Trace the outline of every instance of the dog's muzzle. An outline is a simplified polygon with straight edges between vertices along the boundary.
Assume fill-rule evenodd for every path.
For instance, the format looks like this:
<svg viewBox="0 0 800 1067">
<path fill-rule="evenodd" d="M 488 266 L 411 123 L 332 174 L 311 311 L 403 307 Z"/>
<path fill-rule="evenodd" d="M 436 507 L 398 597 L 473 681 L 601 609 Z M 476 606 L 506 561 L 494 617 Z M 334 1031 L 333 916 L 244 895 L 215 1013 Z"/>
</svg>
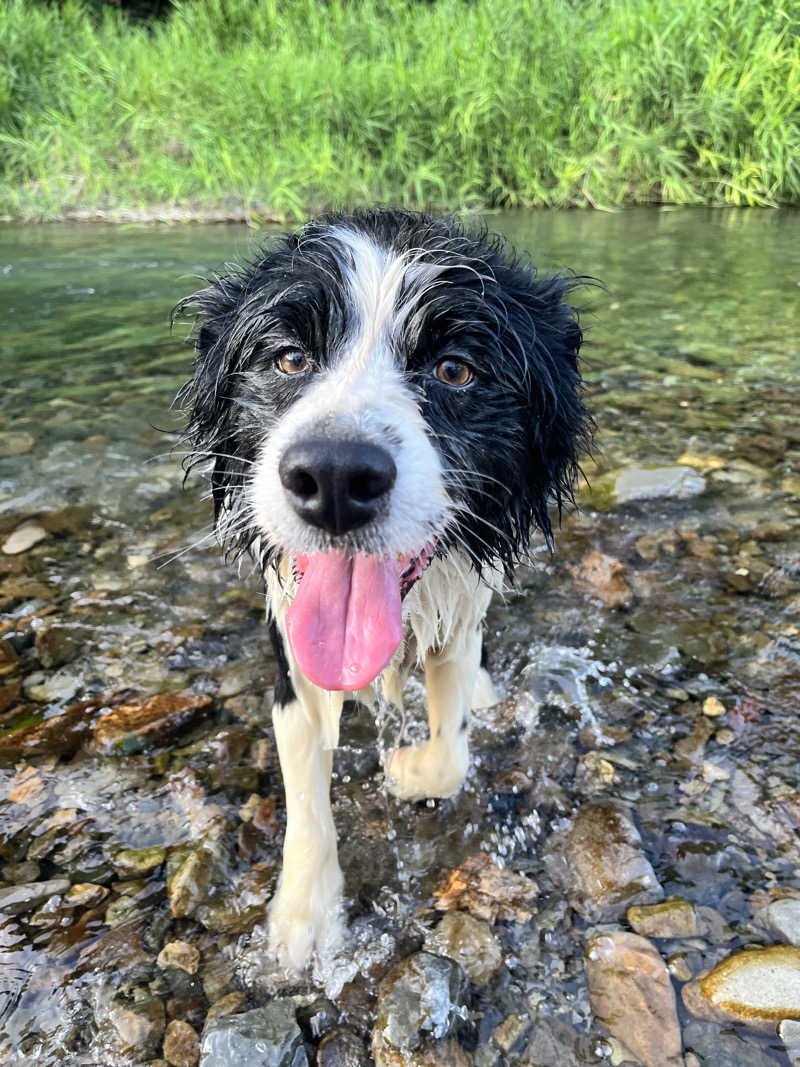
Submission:
<svg viewBox="0 0 800 1067">
<path fill-rule="evenodd" d="M 333 535 L 343 535 L 366 524 L 375 518 L 386 505 L 397 475 L 395 462 L 387 450 L 373 442 L 323 438 L 312 438 L 291 445 L 280 460 L 278 470 L 280 480 L 295 511 L 304 521 Z"/>
</svg>

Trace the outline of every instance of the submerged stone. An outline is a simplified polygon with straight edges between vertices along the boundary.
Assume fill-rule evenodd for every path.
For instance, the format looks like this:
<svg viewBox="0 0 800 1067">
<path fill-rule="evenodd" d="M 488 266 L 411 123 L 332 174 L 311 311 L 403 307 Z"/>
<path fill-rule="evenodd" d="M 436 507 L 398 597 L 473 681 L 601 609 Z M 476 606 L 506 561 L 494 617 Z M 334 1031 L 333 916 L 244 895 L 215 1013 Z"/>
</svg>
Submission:
<svg viewBox="0 0 800 1067">
<path fill-rule="evenodd" d="M 112 861 L 115 870 L 121 878 L 130 879 L 140 878 L 163 864 L 167 851 L 161 846 L 153 846 L 139 849 L 128 849 L 117 852 Z"/>
<path fill-rule="evenodd" d="M 152 1054 L 158 1046 L 165 1029 L 165 1014 L 163 1002 L 159 999 L 152 997 L 127 1004 L 119 1003 L 112 1007 L 109 1013 L 109 1020 L 116 1034 L 118 1043 L 122 1052 L 136 1052 L 140 1057 Z"/>
<path fill-rule="evenodd" d="M 197 1033 L 192 1025 L 185 1021 L 173 1019 L 167 1026 L 163 1042 L 163 1054 L 166 1062 L 174 1067 L 194 1067 L 198 1062 L 200 1054 L 200 1047 Z"/>
<path fill-rule="evenodd" d="M 287 998 L 278 998 L 264 1006 L 244 1013 L 215 1019 L 204 1031 L 201 1047 L 201 1067 L 310 1067 L 300 1028 L 296 1021 L 294 1002 Z"/>
<path fill-rule="evenodd" d="M 422 950 L 397 964 L 381 981 L 378 992 L 376 1028 L 388 1043 L 398 1049 L 411 1050 L 419 1048 L 427 1038 L 437 1040 L 448 1036 L 457 1020 L 466 1014 L 465 998 L 468 982 L 463 969 L 453 961 Z"/>
<path fill-rule="evenodd" d="M 171 737 L 194 721 L 210 707 L 212 700 L 208 695 L 194 693 L 189 690 L 177 693 L 165 693 L 137 703 L 120 704 L 97 721 L 94 728 L 94 737 L 98 744 L 106 750 L 126 754 L 140 751 L 144 748 Z"/>
<path fill-rule="evenodd" d="M 755 1044 L 749 1042 L 739 1034 L 713 1023 L 692 1019 L 683 1028 L 684 1051 L 694 1053 L 702 1067 L 775 1067 L 776 1061 Z"/>
<path fill-rule="evenodd" d="M 682 1046 L 675 994 L 665 962 L 649 941 L 637 935 L 619 931 L 595 934 L 587 945 L 585 959 L 592 1011 L 613 1035 L 625 1044 L 645 1067 L 682 1067 Z"/>
<path fill-rule="evenodd" d="M 26 523 L 16 529 L 4 542 L 2 546 L 3 552 L 8 555 L 16 555 L 27 551 L 48 536 L 47 530 L 36 523 Z"/>
<path fill-rule="evenodd" d="M 697 916 L 693 904 L 681 898 L 673 897 L 655 904 L 630 907 L 627 912 L 627 920 L 636 933 L 646 937 L 661 939 L 694 937 L 699 934 Z"/>
<path fill-rule="evenodd" d="M 65 670 L 59 670 L 49 676 L 43 672 L 35 672 L 27 677 L 23 685 L 23 691 L 28 698 L 37 702 L 56 702 L 67 701 L 74 697 L 80 686 L 80 680 L 73 674 Z"/>
<path fill-rule="evenodd" d="M 161 969 L 172 968 L 178 968 L 190 975 L 197 974 L 200 960 L 200 953 L 196 947 L 186 942 L 177 940 L 165 945 L 157 957 L 157 964 Z"/>
<path fill-rule="evenodd" d="M 592 922 L 619 919 L 630 905 L 655 902 L 663 897 L 663 890 L 642 848 L 639 834 L 625 808 L 610 801 L 596 801 L 581 806 L 567 830 L 551 837 L 545 858 L 550 875 L 567 891 L 570 904 L 582 917 Z"/>
<path fill-rule="evenodd" d="M 356 1034 L 349 1030 L 339 1029 L 326 1036 L 319 1045 L 316 1057 L 316 1067 L 369 1067 L 369 1060 L 362 1041 Z"/>
<path fill-rule="evenodd" d="M 757 1031 L 774 1034 L 778 1022 L 784 1019 L 800 1020 L 800 949 L 788 946 L 775 946 L 738 952 L 724 959 L 712 969 L 684 987 L 681 996 L 687 1009 L 695 1017 L 716 1021 L 742 1023 Z"/>
<path fill-rule="evenodd" d="M 608 607 L 619 608 L 630 606 L 633 600 L 633 592 L 625 577 L 625 568 L 619 559 L 595 550 L 583 557 L 578 565 L 568 567 L 578 590 L 598 598 Z"/>
<path fill-rule="evenodd" d="M 617 504 L 661 498 L 678 499 L 686 499 L 703 493 L 706 488 L 706 480 L 691 467 L 682 465 L 652 468 L 630 468 L 623 471 L 616 478 L 614 489 Z"/>
<path fill-rule="evenodd" d="M 459 964 L 476 986 L 486 983 L 502 964 L 502 951 L 498 941 L 488 924 L 464 912 L 454 911 L 446 914 L 438 926 L 427 934 L 424 947 L 429 951 L 453 960 Z"/>
<path fill-rule="evenodd" d="M 35 442 L 33 435 L 25 431 L 5 431 L 0 433 L 0 458 L 9 458 L 29 453 L 33 449 Z"/>
<path fill-rule="evenodd" d="M 0 913 L 18 914 L 32 910 L 52 897 L 66 893 L 70 887 L 70 880 L 66 878 L 55 878 L 48 881 L 18 884 L 7 888 L 0 889 Z"/>
</svg>

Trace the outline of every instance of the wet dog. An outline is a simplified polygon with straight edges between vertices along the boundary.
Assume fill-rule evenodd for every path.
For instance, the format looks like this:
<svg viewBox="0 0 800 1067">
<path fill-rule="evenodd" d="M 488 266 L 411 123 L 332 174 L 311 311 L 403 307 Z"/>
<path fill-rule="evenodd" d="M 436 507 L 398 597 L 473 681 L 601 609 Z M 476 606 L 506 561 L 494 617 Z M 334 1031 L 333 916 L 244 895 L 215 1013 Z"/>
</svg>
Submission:
<svg viewBox="0 0 800 1067">
<path fill-rule="evenodd" d="M 458 790 L 468 769 L 468 710 L 494 701 L 491 683 L 482 665 L 482 622 L 493 591 L 525 557 L 534 528 L 552 538 L 548 508 L 568 498 L 591 424 L 582 401 L 578 357 L 583 335 L 569 297 L 579 280 L 564 275 L 542 277 L 501 238 L 468 231 L 457 221 L 401 211 L 377 211 L 327 216 L 275 241 L 248 264 L 214 280 L 179 307 L 197 316 L 195 373 L 182 394 L 189 412 L 190 463 L 210 463 L 217 533 L 231 556 L 248 554 L 266 580 L 270 632 L 278 665 L 272 718 L 287 798 L 282 878 L 269 912 L 271 944 L 284 964 L 301 969 L 313 952 L 335 939 L 342 881 L 329 794 L 332 758 L 345 693 L 369 700 L 379 684 L 385 697 L 400 707 L 405 679 L 415 664 L 424 667 L 430 740 L 394 751 L 384 767 L 389 787 L 400 798 L 448 797 Z"/>
</svg>

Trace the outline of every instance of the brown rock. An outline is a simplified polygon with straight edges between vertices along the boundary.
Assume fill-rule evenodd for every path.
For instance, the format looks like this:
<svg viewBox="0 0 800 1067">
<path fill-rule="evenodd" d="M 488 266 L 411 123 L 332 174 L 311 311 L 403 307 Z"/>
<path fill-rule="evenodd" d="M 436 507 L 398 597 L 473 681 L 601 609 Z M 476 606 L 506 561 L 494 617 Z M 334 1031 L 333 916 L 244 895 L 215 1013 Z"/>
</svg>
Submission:
<svg viewBox="0 0 800 1067">
<path fill-rule="evenodd" d="M 177 967 L 191 975 L 196 974 L 198 970 L 200 959 L 200 953 L 196 947 L 186 942 L 177 940 L 166 944 L 157 957 L 157 965 L 161 968 Z"/>
<path fill-rule="evenodd" d="M 595 550 L 583 557 L 578 565 L 568 567 L 578 590 L 600 599 L 607 607 L 620 608 L 629 606 L 633 599 L 633 592 L 625 577 L 625 569 L 622 563 L 617 559 Z"/>
<path fill-rule="evenodd" d="M 0 738 L 0 756 L 28 757 L 48 754 L 71 755 L 90 737 L 93 720 L 102 707 L 108 706 L 108 698 L 97 698 L 70 704 L 58 714 L 30 725 L 24 725 Z"/>
<path fill-rule="evenodd" d="M 350 1030 L 339 1029 L 324 1037 L 317 1051 L 316 1062 L 317 1067 L 369 1067 L 369 1059 L 361 1039 Z"/>
<path fill-rule="evenodd" d="M 377 1028 L 372 1035 L 372 1053 L 376 1067 L 471 1067 L 471 1059 L 460 1045 L 454 1040 L 440 1041 L 412 1051 L 397 1049 L 386 1041 Z"/>
<path fill-rule="evenodd" d="M 458 963 L 476 985 L 485 984 L 502 964 L 502 951 L 498 941 L 488 924 L 465 912 L 453 911 L 447 913 L 438 926 L 426 936 L 425 947 L 428 951 L 451 959 Z"/>
<path fill-rule="evenodd" d="M 781 944 L 764 948 L 741 951 L 729 956 L 682 989 L 682 999 L 687 1010 L 696 1017 L 724 1023 L 742 1023 L 759 1032 L 774 1034 L 778 1022 L 783 1019 L 800 1020 L 800 949 Z"/>
<path fill-rule="evenodd" d="M 646 937 L 663 939 L 672 938 L 685 938 L 698 936 L 699 932 L 696 912 L 693 905 L 682 898 L 672 897 L 656 904 L 630 907 L 627 912 L 627 920 L 636 933 Z"/>
<path fill-rule="evenodd" d="M 167 1062 L 175 1067 L 193 1067 L 198 1062 L 200 1055 L 200 1045 L 197 1033 L 187 1021 L 173 1020 L 167 1026 L 163 1044 L 163 1055 Z"/>
<path fill-rule="evenodd" d="M 634 1054 L 645 1067 L 679 1067 L 682 1063 L 682 1047 L 675 995 L 666 965 L 659 954 L 647 940 L 635 934 L 616 931 L 596 934 L 588 942 L 585 958 L 592 1010 L 600 1022 Z"/>
<path fill-rule="evenodd" d="M 207 1017 L 208 1021 L 240 1012 L 245 1005 L 247 999 L 244 993 L 235 991 L 222 996 L 212 1004 L 208 1012 Z"/>
<path fill-rule="evenodd" d="M 655 902 L 663 897 L 663 891 L 650 864 L 641 847 L 641 839 L 627 811 L 612 801 L 598 801 L 582 805 L 568 830 L 552 836 L 547 847 L 546 862 L 551 875 L 567 892 L 571 906 L 588 921 L 610 921 L 620 918 L 630 905 Z"/>
<path fill-rule="evenodd" d="M 109 1017 L 117 1036 L 122 1052 L 135 1051 L 139 1056 L 153 1054 L 164 1032 L 165 1022 L 164 1004 L 159 1000 L 152 998 L 131 1004 L 118 1004 L 111 1009 Z"/>
<path fill-rule="evenodd" d="M 464 909 L 492 924 L 498 919 L 526 922 L 532 915 L 539 888 L 533 880 L 518 874 L 507 868 L 500 868 L 487 854 L 481 853 L 467 859 L 461 866 L 449 872 L 434 891 L 436 910 Z"/>
<path fill-rule="evenodd" d="M 188 690 L 178 693 L 165 693 L 137 703 L 120 704 L 97 721 L 94 728 L 94 738 L 103 748 L 125 754 L 135 752 L 172 736 L 194 721 L 209 708 L 213 700 L 207 695 L 194 693 Z"/>
<path fill-rule="evenodd" d="M 203 849 L 188 853 L 171 876 L 168 872 L 167 883 L 167 893 L 173 916 L 180 918 L 192 915 L 198 906 L 206 900 L 207 893 L 213 862 L 211 856 Z"/>
<path fill-rule="evenodd" d="M 0 642 L 0 676 L 3 676 L 14 671 L 18 667 L 19 658 L 17 653 L 10 641 L 3 639 Z"/>
</svg>

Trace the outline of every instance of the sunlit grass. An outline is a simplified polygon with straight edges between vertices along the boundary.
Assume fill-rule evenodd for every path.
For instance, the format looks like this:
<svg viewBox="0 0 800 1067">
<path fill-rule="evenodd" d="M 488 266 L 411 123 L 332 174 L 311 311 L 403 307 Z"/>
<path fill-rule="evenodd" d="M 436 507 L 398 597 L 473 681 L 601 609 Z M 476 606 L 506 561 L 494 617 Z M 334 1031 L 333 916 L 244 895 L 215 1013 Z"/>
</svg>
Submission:
<svg viewBox="0 0 800 1067">
<path fill-rule="evenodd" d="M 16 216 L 45 216 L 71 210 L 171 205 L 296 216 L 324 207 L 380 201 L 450 207 L 569 205 L 611 206 L 626 202 L 773 204 L 800 201 L 800 2 L 778 7 L 761 0 L 437 0 L 433 3 L 386 0 L 206 0 L 178 4 L 170 20 L 147 27 L 131 26 L 112 14 L 99 25 L 69 0 L 61 8 L 8 0 L 0 7 L 0 211 Z"/>
</svg>

